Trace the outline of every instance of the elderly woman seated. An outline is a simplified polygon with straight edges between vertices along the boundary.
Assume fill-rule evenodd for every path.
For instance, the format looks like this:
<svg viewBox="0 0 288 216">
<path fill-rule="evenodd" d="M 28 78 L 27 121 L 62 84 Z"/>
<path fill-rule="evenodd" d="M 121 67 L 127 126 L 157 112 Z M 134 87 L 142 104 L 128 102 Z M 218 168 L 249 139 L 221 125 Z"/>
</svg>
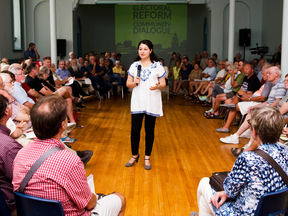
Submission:
<svg viewBox="0 0 288 216">
<path fill-rule="evenodd" d="M 199 184 L 197 194 L 197 198 L 200 216 L 203 215 L 252 215 L 254 214 L 260 199 L 263 194 L 282 190 L 288 188 L 284 181 L 275 169 L 271 168 L 267 161 L 256 153 L 251 151 L 247 151 L 240 154 L 233 166 L 231 171 L 224 181 L 223 185 L 224 191 L 216 192 L 209 184 L 209 178 L 202 178 Z M 284 118 L 279 111 L 273 108 L 265 106 L 253 108 L 249 122 L 251 127 L 252 135 L 259 144 L 258 150 L 259 149 L 265 152 L 277 162 L 287 175 L 288 171 L 288 147 L 277 142 L 284 126 Z M 192 212 L 191 215 L 197 215 L 197 212 Z M 226 200 L 232 197 L 232 201 Z"/>
</svg>

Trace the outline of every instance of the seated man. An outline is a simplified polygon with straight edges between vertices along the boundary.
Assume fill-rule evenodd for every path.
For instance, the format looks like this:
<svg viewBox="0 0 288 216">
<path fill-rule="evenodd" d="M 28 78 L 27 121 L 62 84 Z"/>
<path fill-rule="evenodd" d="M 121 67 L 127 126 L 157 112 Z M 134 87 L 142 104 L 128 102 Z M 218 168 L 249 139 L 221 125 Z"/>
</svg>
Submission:
<svg viewBox="0 0 288 216">
<path fill-rule="evenodd" d="M 11 71 L 14 75 L 15 77 L 14 88 L 14 92 L 12 95 L 19 103 L 31 109 L 32 107 L 35 103 L 27 94 L 25 90 L 23 89 L 21 84 L 24 82 L 25 82 L 25 76 L 22 69 L 23 68 L 15 67 L 11 69 Z"/>
<path fill-rule="evenodd" d="M 250 127 L 247 121 L 250 117 L 250 115 L 249 110 L 253 109 L 255 107 L 263 105 L 274 107 L 278 107 L 280 100 L 284 97 L 287 92 L 286 87 L 284 84 L 283 80 L 281 78 L 281 72 L 279 68 L 275 66 L 274 66 L 269 69 L 268 78 L 268 79 L 273 85 L 269 95 L 267 101 L 264 102 L 260 104 L 252 106 L 248 108 L 248 114 L 245 119 L 245 120 L 241 126 L 235 134 L 229 136 L 224 138 L 220 138 L 220 139 L 223 143 L 227 143 L 238 144 L 239 142 L 239 136 Z M 247 147 L 251 144 L 253 140 L 250 140 L 246 147 Z M 287 80 L 284 81 L 288 81 L 288 77 Z"/>
<path fill-rule="evenodd" d="M 267 99 L 271 89 L 273 85 L 274 84 L 266 79 L 268 79 L 269 67 L 263 68 L 262 72 L 262 76 L 263 80 L 267 81 L 264 85 L 250 97 L 246 95 L 242 95 L 241 100 L 243 100 L 235 105 L 235 109 L 231 109 L 228 116 L 227 120 L 223 128 L 216 129 L 217 132 L 221 132 L 228 133 L 230 132 L 229 128 L 235 117 L 237 113 L 237 112 L 241 112 L 242 116 L 246 115 L 249 107 L 254 106 L 260 104 L 266 100 Z"/>
<path fill-rule="evenodd" d="M 128 89 L 126 85 L 127 78 L 125 76 L 125 72 L 123 72 L 122 68 L 120 66 L 120 61 L 117 60 L 115 63 L 115 67 L 113 67 L 113 73 L 119 73 L 121 76 L 121 85 L 123 86 L 123 90 L 125 93 L 129 93 Z"/>
<path fill-rule="evenodd" d="M 113 72 L 113 70 L 110 64 L 110 60 L 109 59 L 105 59 L 104 62 L 104 66 L 102 66 L 102 71 L 103 69 L 104 73 L 102 76 L 102 85 L 104 88 L 104 94 L 107 94 L 110 89 L 112 88 L 112 84 L 110 83 L 110 79 L 111 75 Z M 114 95 L 117 95 L 117 88 L 116 88 L 115 87 L 114 91 Z M 116 89 L 116 91 L 115 90 Z"/>
<path fill-rule="evenodd" d="M 13 180 L 13 173 L 12 168 L 14 159 L 19 151 L 22 147 L 19 143 L 9 136 L 10 130 L 6 126 L 7 121 L 11 117 L 12 113 L 12 108 L 7 98 L 0 94 L 0 139 L 1 137 L 0 148 L 0 188 L 3 194 L 9 210 L 11 215 L 11 216 L 15 216 L 17 215 L 16 211 L 15 202 L 13 191 L 12 178 Z"/>
<path fill-rule="evenodd" d="M 210 186 L 208 177 L 202 178 L 199 184 L 197 192 L 197 196 L 199 211 L 199 215 L 254 215 L 260 199 L 263 194 L 279 191 L 288 188 L 283 179 L 275 169 L 271 168 L 271 165 L 262 157 L 254 152 L 248 151 L 239 156 L 233 166 L 231 171 L 224 181 L 223 186 L 224 190 L 217 192 Z M 261 106 L 254 109 L 251 113 L 250 125 L 253 137 L 255 138 L 260 145 L 258 149 L 262 150 L 275 160 L 283 170 L 286 173 L 288 173 L 288 157 L 288 147 L 282 144 L 278 143 L 284 124 L 284 119 L 280 112 L 270 107 L 265 106 Z M 231 197 L 234 200 L 226 200 Z M 194 213 L 190 215 L 197 215 L 196 211 Z"/>
<path fill-rule="evenodd" d="M 107 214 L 104 215 L 124 215 L 125 207 L 126 203 L 125 198 L 122 194 L 116 193 L 106 196 L 101 199 L 90 191 L 83 164 L 77 156 L 65 150 L 64 145 L 59 141 L 62 133 L 66 130 L 67 124 L 67 105 L 63 98 L 56 95 L 49 95 L 38 100 L 31 110 L 31 118 L 34 131 L 37 137 L 35 141 L 29 144 L 18 153 L 14 161 L 13 172 L 13 186 L 15 191 L 19 191 L 19 187 L 25 175 L 38 158 L 49 149 L 57 146 L 63 149 L 53 154 L 45 160 L 45 166 L 40 166 L 28 183 L 25 188 L 24 193 L 30 195 L 43 198 L 55 200 L 61 202 L 65 215 L 89 215 L 92 210 L 99 215 Z"/>
<path fill-rule="evenodd" d="M 185 55 L 182 59 L 182 66 L 179 73 L 179 82 L 177 86 L 177 88 L 175 92 L 173 90 L 172 95 L 173 93 L 175 96 L 180 89 L 182 85 L 185 91 L 186 95 L 188 95 L 189 83 L 189 82 L 188 78 L 193 68 L 193 67 L 189 62 L 189 58 L 186 56 Z"/>
<path fill-rule="evenodd" d="M 38 77 L 37 76 L 39 72 L 39 68 L 37 64 L 33 63 L 27 67 L 26 71 L 28 74 L 25 79 L 26 84 L 30 85 L 29 86 L 37 91 L 43 95 L 46 95 L 57 94 L 65 98 L 67 102 L 68 107 L 68 117 L 70 122 L 69 125 L 69 130 L 74 128 L 75 126 L 76 128 L 76 123 L 74 119 L 73 112 L 73 108 L 72 99 L 67 89 L 63 88 L 61 88 L 58 90 L 54 92 L 46 86 L 42 84 Z"/>
<path fill-rule="evenodd" d="M 257 91 L 261 86 L 260 82 L 257 77 L 253 70 L 253 65 L 249 63 L 247 63 L 244 67 L 244 69 L 245 77 L 241 86 L 241 87 L 237 93 L 237 97 L 235 96 L 231 99 L 233 100 L 232 103 L 234 104 L 238 103 L 241 99 L 242 94 L 243 95 L 246 95 L 247 97 L 251 97 L 255 91 Z M 211 113 L 212 116 L 210 116 L 210 114 L 207 115 L 209 119 L 209 117 L 213 117 L 218 114 L 215 114 L 216 110 L 213 110 Z M 220 107 L 220 102 L 219 105 Z M 218 110 L 217 111 L 218 113 Z M 219 118 L 219 115 L 218 116 Z"/>
</svg>

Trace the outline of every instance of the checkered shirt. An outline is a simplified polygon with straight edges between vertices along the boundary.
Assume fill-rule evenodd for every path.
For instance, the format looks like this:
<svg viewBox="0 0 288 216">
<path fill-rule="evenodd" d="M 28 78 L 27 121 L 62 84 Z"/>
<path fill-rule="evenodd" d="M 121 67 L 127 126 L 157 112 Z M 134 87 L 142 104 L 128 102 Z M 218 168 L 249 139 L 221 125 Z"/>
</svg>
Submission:
<svg viewBox="0 0 288 216">
<path fill-rule="evenodd" d="M 58 146 L 64 149 L 55 153 L 45 160 L 32 177 L 25 188 L 24 193 L 30 195 L 42 198 L 57 200 L 61 202 L 65 215 L 90 215 L 90 211 L 86 211 L 85 208 L 93 195 L 88 185 L 84 167 L 83 164 L 78 156 L 73 154 L 66 150 L 64 146 L 59 140 L 52 138 L 53 139 L 41 140 L 37 139 L 18 152 L 13 164 L 13 179 L 12 183 L 15 191 L 19 191 L 19 187 L 24 177 L 35 162 L 44 152 L 53 147 Z"/>
</svg>

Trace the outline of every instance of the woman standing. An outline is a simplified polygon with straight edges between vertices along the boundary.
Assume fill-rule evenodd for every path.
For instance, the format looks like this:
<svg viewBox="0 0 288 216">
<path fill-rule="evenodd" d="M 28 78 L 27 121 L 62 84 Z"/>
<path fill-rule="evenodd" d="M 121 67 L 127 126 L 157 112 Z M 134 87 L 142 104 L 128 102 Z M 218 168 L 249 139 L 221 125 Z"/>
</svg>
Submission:
<svg viewBox="0 0 288 216">
<path fill-rule="evenodd" d="M 165 71 L 161 63 L 157 61 L 157 58 L 153 51 L 153 45 L 151 41 L 147 40 L 142 40 L 138 45 L 138 56 L 130 67 L 128 72 L 127 87 L 133 89 L 131 101 L 132 126 L 131 127 L 131 140 L 132 156 L 125 166 L 129 167 L 133 166 L 136 161 L 137 163 L 140 156 L 138 152 L 139 148 L 140 134 L 143 118 L 145 115 L 145 130 L 146 134 L 145 139 L 146 144 L 144 162 L 145 160 L 145 169 L 150 170 L 151 168 L 150 157 L 154 140 L 154 132 L 156 117 L 163 116 L 161 94 L 161 89 L 165 88 L 166 85 L 165 80 Z M 140 77 L 137 76 L 138 70 L 141 70 Z"/>
</svg>

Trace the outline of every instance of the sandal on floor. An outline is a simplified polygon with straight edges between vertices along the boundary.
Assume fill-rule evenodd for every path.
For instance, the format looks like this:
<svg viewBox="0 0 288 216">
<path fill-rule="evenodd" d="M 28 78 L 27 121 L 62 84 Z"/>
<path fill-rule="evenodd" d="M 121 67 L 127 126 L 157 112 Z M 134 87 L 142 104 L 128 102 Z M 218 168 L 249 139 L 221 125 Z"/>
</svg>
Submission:
<svg viewBox="0 0 288 216">
<path fill-rule="evenodd" d="M 212 119 L 219 119 L 220 117 L 219 113 L 218 115 L 216 115 L 213 113 L 209 113 L 209 115 L 205 118 Z"/>
<path fill-rule="evenodd" d="M 238 157 L 244 150 L 243 148 L 231 148 L 231 151 L 234 156 Z"/>
<path fill-rule="evenodd" d="M 84 126 L 77 123 L 75 128 L 84 128 Z"/>
<path fill-rule="evenodd" d="M 61 141 L 64 143 L 73 143 L 77 141 L 77 139 L 75 138 L 70 138 L 69 136 L 65 136 L 67 137 L 61 138 Z"/>
<path fill-rule="evenodd" d="M 212 107 L 212 103 L 210 103 L 206 101 L 202 104 L 202 106 L 207 107 Z"/>
</svg>

